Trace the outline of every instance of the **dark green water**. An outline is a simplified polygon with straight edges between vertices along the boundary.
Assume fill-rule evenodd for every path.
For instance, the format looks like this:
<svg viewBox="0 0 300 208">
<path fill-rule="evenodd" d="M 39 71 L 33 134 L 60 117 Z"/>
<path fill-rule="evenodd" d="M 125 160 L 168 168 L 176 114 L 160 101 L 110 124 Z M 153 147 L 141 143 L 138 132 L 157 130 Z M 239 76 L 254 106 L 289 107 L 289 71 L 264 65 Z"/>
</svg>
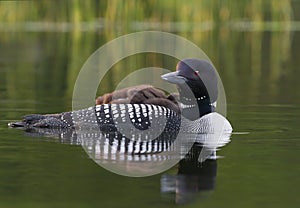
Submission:
<svg viewBox="0 0 300 208">
<path fill-rule="evenodd" d="M 144 178 L 131 178 L 117 175 L 106 170 L 94 163 L 80 146 L 60 143 L 57 139 L 49 137 L 30 137 L 20 130 L 7 128 L 7 122 L 21 118 L 24 114 L 60 112 L 71 109 L 73 88 L 77 75 L 85 61 L 97 48 L 118 35 L 115 33 L 110 35 L 99 32 L 64 33 L 60 32 L 29 32 L 23 31 L 11 32 L 1 32 L 0 48 L 0 207 L 175 207 L 175 194 L 161 194 L 161 182 L 162 174 Z M 217 175 L 214 189 L 206 192 L 198 192 L 194 198 L 186 207 L 296 207 L 299 202 L 299 164 L 300 84 L 299 80 L 300 74 L 300 33 L 296 31 L 227 31 L 213 30 L 209 32 L 193 32 L 179 34 L 195 43 L 205 51 L 214 63 L 221 77 L 226 91 L 228 108 L 228 117 L 234 129 L 231 142 L 219 151 L 218 155 L 225 156 L 217 161 Z M 175 66 L 175 61 L 167 57 L 156 56 L 152 54 L 146 54 L 143 58 L 142 54 L 115 67 L 103 82 L 99 90 L 100 94 L 112 90 L 120 79 L 141 66 Z M 177 174 L 175 167 L 163 174 Z M 131 68 L 132 62 L 138 64 Z"/>
</svg>

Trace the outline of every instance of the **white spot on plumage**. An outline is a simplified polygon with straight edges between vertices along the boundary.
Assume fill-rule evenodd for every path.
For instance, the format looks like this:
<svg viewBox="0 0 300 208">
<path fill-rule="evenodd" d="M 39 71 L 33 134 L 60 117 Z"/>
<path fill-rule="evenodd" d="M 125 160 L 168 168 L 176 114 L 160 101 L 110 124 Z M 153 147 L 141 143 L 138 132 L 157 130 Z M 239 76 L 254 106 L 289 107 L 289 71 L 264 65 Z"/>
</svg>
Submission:
<svg viewBox="0 0 300 208">
<path fill-rule="evenodd" d="M 157 111 L 157 106 L 156 105 L 152 105 L 152 107 L 153 111 Z"/>
<path fill-rule="evenodd" d="M 140 108 L 139 104 L 133 104 L 133 105 L 136 109 L 137 112 L 138 110 L 139 112 Z"/>
<path fill-rule="evenodd" d="M 96 111 L 100 111 L 101 107 L 100 105 L 96 105 Z"/>
<path fill-rule="evenodd" d="M 125 110 L 125 105 L 123 104 L 119 104 L 120 109 L 121 111 Z"/>
<path fill-rule="evenodd" d="M 163 110 L 161 106 L 158 106 L 158 112 L 161 117 L 163 114 Z"/>
<path fill-rule="evenodd" d="M 148 116 L 147 112 L 148 114 L 148 106 L 144 105 L 140 105 L 142 106 L 142 113 L 144 117 L 147 117 Z"/>
<path fill-rule="evenodd" d="M 115 104 L 111 104 L 111 107 L 112 111 L 117 111 L 117 106 Z"/>
<path fill-rule="evenodd" d="M 121 116 L 125 116 L 126 110 L 125 109 L 121 109 Z"/>
<path fill-rule="evenodd" d="M 130 119 L 134 118 L 134 113 L 132 112 L 129 113 L 129 118 L 132 118 Z"/>
<path fill-rule="evenodd" d="M 129 114 L 131 112 L 133 112 L 133 108 L 130 104 L 130 106 L 128 106 L 128 110 Z"/>
<path fill-rule="evenodd" d="M 158 117 L 158 110 L 156 105 L 152 105 L 153 111 L 151 112 L 154 112 L 154 117 Z"/>
</svg>

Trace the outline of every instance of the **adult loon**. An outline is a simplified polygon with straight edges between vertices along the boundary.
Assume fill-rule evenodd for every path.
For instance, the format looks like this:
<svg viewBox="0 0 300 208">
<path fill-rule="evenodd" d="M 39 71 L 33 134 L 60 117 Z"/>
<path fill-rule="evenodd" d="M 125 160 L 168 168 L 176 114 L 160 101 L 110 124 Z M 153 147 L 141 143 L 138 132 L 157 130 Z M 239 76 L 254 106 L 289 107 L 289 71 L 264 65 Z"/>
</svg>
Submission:
<svg viewBox="0 0 300 208">
<path fill-rule="evenodd" d="M 197 133 L 201 133 L 201 127 L 197 120 L 202 117 L 215 111 L 215 105 L 218 95 L 218 81 L 216 72 L 212 65 L 206 60 L 194 59 L 184 59 L 177 64 L 176 71 L 162 75 L 161 78 L 166 81 L 171 83 L 176 84 L 179 94 L 178 99 L 173 95 L 167 95 L 161 90 L 149 85 L 142 85 L 131 87 L 105 94 L 96 99 L 96 105 L 86 109 L 70 112 L 66 112 L 55 114 L 38 115 L 38 114 L 24 116 L 23 121 L 10 123 L 9 127 L 42 128 L 76 128 L 85 126 L 94 126 L 98 127 L 103 131 L 114 131 L 122 127 L 122 125 L 130 123 L 137 129 L 142 130 L 146 130 L 154 126 L 154 128 L 161 128 L 161 117 L 167 123 L 163 127 L 165 131 L 178 131 L 181 127 L 181 121 L 183 117 L 192 124 L 186 128 Z M 228 129 L 232 128 L 228 121 Z"/>
</svg>

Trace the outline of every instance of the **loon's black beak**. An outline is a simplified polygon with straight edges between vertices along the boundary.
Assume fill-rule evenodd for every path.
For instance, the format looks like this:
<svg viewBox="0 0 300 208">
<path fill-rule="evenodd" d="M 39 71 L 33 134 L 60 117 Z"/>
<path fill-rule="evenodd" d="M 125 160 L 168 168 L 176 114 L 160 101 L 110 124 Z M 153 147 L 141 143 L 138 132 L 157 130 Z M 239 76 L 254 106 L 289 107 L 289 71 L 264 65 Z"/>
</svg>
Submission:
<svg viewBox="0 0 300 208">
<path fill-rule="evenodd" d="M 185 78 L 182 76 L 178 75 L 178 71 L 174 72 L 173 72 L 165 74 L 161 76 L 162 79 L 167 81 L 171 83 L 178 84 L 184 84 L 186 82 L 186 78 Z"/>
</svg>

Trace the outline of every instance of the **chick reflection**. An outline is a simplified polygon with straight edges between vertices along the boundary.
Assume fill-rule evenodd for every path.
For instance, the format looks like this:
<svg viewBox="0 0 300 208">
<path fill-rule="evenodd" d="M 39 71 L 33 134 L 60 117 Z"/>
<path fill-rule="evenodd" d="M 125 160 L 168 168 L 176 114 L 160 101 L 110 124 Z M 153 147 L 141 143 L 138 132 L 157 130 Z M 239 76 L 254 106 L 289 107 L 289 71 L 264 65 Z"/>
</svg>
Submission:
<svg viewBox="0 0 300 208">
<path fill-rule="evenodd" d="M 193 145 L 190 152 L 186 156 L 185 158 L 181 160 L 178 164 L 178 168 L 177 175 L 162 175 L 161 180 L 161 192 L 164 194 L 175 194 L 175 204 L 186 204 L 191 202 L 202 194 L 207 193 L 215 188 L 216 179 L 217 173 L 217 160 L 211 157 L 203 162 L 199 162 L 198 158 L 200 153 L 203 148 L 199 143 Z"/>
</svg>

